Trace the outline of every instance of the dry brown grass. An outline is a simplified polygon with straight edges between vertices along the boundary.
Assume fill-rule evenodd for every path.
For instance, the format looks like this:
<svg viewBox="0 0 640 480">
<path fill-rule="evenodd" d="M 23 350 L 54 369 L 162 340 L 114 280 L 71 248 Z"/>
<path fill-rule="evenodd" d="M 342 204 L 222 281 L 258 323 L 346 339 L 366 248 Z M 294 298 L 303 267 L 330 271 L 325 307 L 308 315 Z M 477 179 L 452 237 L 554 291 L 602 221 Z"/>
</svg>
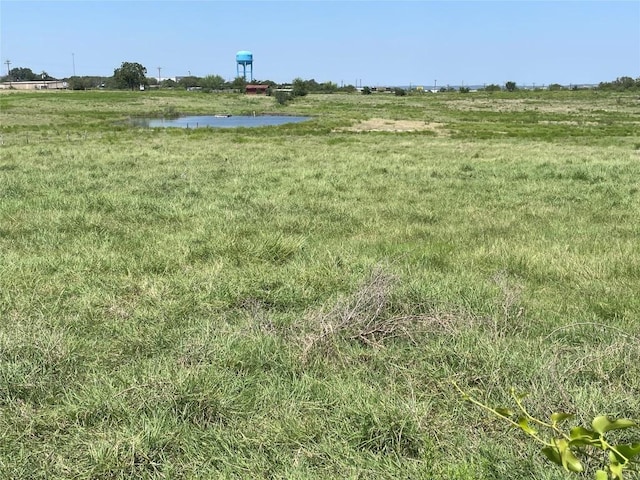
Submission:
<svg viewBox="0 0 640 480">
<path fill-rule="evenodd" d="M 419 335 L 430 330 L 451 330 L 459 317 L 455 315 L 432 312 L 426 313 L 406 313 L 405 309 L 394 307 L 391 297 L 392 291 L 397 281 L 395 276 L 386 272 L 382 267 L 376 266 L 368 278 L 351 295 L 338 299 L 330 308 L 311 313 L 304 323 L 310 327 L 303 338 L 302 360 L 307 361 L 311 356 L 318 355 L 324 357 L 339 356 L 339 342 L 356 342 L 375 348 L 383 348 L 386 341 L 396 338 L 402 338 L 415 344 Z"/>
</svg>

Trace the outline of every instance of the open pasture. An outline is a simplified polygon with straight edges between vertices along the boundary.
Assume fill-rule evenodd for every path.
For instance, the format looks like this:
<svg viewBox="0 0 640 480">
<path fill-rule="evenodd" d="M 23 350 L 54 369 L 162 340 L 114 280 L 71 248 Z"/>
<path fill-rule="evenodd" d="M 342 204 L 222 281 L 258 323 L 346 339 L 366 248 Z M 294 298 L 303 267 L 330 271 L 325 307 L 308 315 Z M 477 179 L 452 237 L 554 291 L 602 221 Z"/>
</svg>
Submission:
<svg viewBox="0 0 640 480">
<path fill-rule="evenodd" d="M 493 406 L 508 402 L 510 386 L 531 393 L 525 403 L 543 419 L 553 411 L 575 412 L 582 423 L 600 414 L 637 419 L 640 415 L 640 103 L 637 95 L 585 91 L 408 95 L 309 95 L 282 107 L 271 98 L 185 92 L 2 92 L 0 101 L 0 478 L 341 478 L 562 479 L 567 474 L 547 463 L 527 437 L 461 400 L 451 380 Z M 255 113 L 313 115 L 308 123 L 251 129 L 145 129 L 128 126 L 129 118 L 177 114 Z"/>
</svg>

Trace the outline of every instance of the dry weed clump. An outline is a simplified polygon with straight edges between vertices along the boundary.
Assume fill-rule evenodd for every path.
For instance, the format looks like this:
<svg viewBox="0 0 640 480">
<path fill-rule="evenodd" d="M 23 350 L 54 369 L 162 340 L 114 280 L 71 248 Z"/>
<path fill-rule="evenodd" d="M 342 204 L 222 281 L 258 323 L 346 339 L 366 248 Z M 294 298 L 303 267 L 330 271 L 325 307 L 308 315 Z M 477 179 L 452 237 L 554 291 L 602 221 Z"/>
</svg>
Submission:
<svg viewBox="0 0 640 480">
<path fill-rule="evenodd" d="M 377 348 L 383 347 L 385 341 L 394 338 L 404 338 L 415 344 L 417 335 L 433 328 L 450 329 L 455 321 L 454 315 L 444 314 L 414 314 L 398 313 L 391 303 L 391 293 L 397 281 L 396 277 L 377 266 L 357 290 L 347 297 L 341 298 L 327 310 L 311 313 L 307 319 L 307 324 L 311 326 L 311 330 L 307 332 L 303 340 L 302 358 L 306 362 L 312 355 L 327 356 L 339 355 L 339 342 L 355 342 Z"/>
</svg>

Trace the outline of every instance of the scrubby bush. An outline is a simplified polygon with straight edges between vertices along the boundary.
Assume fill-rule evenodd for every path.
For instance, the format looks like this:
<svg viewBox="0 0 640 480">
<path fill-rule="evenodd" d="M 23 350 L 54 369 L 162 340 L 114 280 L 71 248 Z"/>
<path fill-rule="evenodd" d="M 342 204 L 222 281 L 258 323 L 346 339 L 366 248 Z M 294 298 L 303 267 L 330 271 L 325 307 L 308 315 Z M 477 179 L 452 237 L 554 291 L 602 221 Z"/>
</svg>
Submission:
<svg viewBox="0 0 640 480">
<path fill-rule="evenodd" d="M 308 92 L 307 86 L 305 82 L 302 78 L 295 78 L 292 83 L 292 91 L 291 96 L 296 97 L 307 96 Z"/>
<path fill-rule="evenodd" d="M 280 90 L 276 90 L 273 96 L 275 97 L 276 101 L 279 105 L 286 105 L 291 98 L 291 96 L 289 92 L 284 91 Z"/>
<path fill-rule="evenodd" d="M 484 87 L 484 91 L 489 92 L 497 92 L 501 91 L 501 87 L 499 85 L 495 84 L 491 84 Z"/>
</svg>

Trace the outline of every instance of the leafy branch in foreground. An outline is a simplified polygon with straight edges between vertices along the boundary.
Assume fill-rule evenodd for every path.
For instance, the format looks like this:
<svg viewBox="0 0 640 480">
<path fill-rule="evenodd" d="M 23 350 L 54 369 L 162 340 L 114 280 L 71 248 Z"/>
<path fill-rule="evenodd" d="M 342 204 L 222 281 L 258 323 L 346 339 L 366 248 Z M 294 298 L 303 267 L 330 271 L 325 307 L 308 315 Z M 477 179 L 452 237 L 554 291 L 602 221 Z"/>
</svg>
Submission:
<svg viewBox="0 0 640 480">
<path fill-rule="evenodd" d="M 579 426 L 568 429 L 560 425 L 573 418 L 573 414 L 555 412 L 550 415 L 549 421 L 544 421 L 532 416 L 523 405 L 523 401 L 527 394 L 517 394 L 513 388 L 510 392 L 518 410 L 501 407 L 494 408 L 486 405 L 463 390 L 453 381 L 454 387 L 459 391 L 463 399 L 505 420 L 514 427 L 521 430 L 543 446 L 541 450 L 545 457 L 570 472 L 584 472 L 584 466 L 578 457 L 592 457 L 600 460 L 602 468 L 596 471 L 594 480 L 624 480 L 623 471 L 640 472 L 638 457 L 640 453 L 640 442 L 614 445 L 605 435 L 610 431 L 639 427 L 635 421 L 628 419 L 613 420 L 604 415 L 596 416 L 591 423 L 591 429 Z M 597 451 L 602 451 L 605 455 L 601 457 L 596 456 Z"/>
</svg>

